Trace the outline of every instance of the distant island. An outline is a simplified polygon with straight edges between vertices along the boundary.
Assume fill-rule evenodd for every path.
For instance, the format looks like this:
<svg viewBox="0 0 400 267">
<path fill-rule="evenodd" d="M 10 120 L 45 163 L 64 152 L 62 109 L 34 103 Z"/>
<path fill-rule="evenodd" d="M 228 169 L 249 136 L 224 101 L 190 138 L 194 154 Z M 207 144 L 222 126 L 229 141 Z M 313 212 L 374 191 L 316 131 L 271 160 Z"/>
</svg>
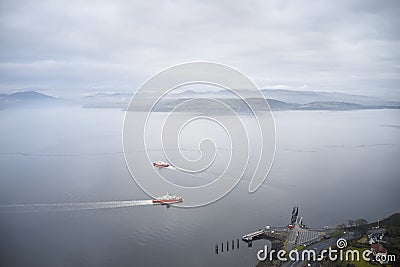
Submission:
<svg viewBox="0 0 400 267">
<path fill-rule="evenodd" d="M 332 92 L 295 91 L 279 89 L 262 89 L 261 92 L 264 98 L 245 98 L 246 102 L 252 107 L 254 111 L 265 111 L 265 99 L 268 103 L 270 108 L 275 111 L 298 110 L 326 110 L 335 111 L 369 109 L 400 109 L 400 101 L 396 100 L 386 100 L 373 97 Z M 19 108 L 31 108 L 67 105 L 79 106 L 85 108 L 113 108 L 125 110 L 133 94 L 123 93 L 99 93 L 72 100 L 55 97 L 42 93 L 34 91 L 24 91 L 10 94 L 0 94 L 0 109 Z M 243 102 L 228 91 L 224 90 L 216 91 L 205 91 L 201 92 L 190 90 L 179 93 L 171 93 L 160 101 L 155 107 L 153 111 L 160 112 L 170 111 L 178 105 L 188 100 L 195 99 L 200 104 L 193 106 L 186 106 L 180 111 L 189 112 L 200 112 L 203 110 L 218 112 L 223 111 L 213 102 L 206 99 L 211 98 L 216 99 L 230 106 L 235 112 L 249 112 L 248 107 Z M 134 107 L 134 110 L 140 111 L 142 107 Z"/>
<path fill-rule="evenodd" d="M 66 102 L 62 99 L 51 96 L 41 93 L 34 91 L 25 91 L 21 92 L 18 92 L 10 94 L 0 94 L 0 109 L 19 108 L 37 108 L 42 107 L 57 106 Z"/>
</svg>

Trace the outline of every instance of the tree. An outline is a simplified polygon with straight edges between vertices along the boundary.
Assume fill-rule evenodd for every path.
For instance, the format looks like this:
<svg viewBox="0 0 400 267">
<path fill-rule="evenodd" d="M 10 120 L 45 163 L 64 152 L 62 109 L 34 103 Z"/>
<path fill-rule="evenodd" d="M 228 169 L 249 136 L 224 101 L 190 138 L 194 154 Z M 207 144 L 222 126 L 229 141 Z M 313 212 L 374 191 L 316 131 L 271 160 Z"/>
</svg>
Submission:
<svg viewBox="0 0 400 267">
<path fill-rule="evenodd" d="M 361 219 L 358 219 L 354 222 L 356 226 L 363 226 L 369 223 L 368 222 L 368 221 L 364 219 L 360 218 Z"/>
</svg>

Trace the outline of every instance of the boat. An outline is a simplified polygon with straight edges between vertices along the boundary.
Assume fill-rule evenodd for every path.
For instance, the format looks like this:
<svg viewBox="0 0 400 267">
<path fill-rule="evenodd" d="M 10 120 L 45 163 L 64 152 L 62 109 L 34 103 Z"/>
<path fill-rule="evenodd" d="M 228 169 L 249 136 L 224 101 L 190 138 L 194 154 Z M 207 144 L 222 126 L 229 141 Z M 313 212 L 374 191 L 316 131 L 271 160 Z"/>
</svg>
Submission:
<svg viewBox="0 0 400 267">
<path fill-rule="evenodd" d="M 153 165 L 155 167 L 163 168 L 171 166 L 169 164 L 161 161 L 156 161 L 158 162 L 154 162 Z"/>
<path fill-rule="evenodd" d="M 166 195 L 156 198 L 152 199 L 152 203 L 167 204 L 165 205 L 171 204 L 183 202 L 183 199 L 184 198 L 173 195 L 169 195 L 168 192 Z"/>
</svg>

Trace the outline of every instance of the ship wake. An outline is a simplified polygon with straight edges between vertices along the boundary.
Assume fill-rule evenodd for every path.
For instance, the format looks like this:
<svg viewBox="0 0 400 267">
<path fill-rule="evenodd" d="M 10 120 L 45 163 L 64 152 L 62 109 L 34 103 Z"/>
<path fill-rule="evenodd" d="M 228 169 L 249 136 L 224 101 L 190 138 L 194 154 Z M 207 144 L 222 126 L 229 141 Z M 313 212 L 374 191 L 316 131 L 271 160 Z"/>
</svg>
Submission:
<svg viewBox="0 0 400 267">
<path fill-rule="evenodd" d="M 107 209 L 122 208 L 129 207 L 142 206 L 153 205 L 152 200 L 124 200 L 122 201 L 107 201 L 97 202 L 75 203 L 65 203 L 43 204 L 24 204 L 4 205 L 0 205 L 0 213 L 15 213 L 38 212 L 49 212 L 76 211 L 88 210 Z"/>
</svg>

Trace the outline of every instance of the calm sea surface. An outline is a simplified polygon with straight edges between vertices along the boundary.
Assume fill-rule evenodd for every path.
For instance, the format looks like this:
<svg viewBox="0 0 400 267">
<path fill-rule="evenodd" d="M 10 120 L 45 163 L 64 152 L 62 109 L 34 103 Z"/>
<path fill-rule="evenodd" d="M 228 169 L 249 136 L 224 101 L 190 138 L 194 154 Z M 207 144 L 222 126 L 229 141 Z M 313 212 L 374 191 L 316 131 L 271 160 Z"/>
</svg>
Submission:
<svg viewBox="0 0 400 267">
<path fill-rule="evenodd" d="M 334 112 L 318 111 L 294 111 L 274 112 L 277 138 L 277 148 L 275 160 L 268 178 L 256 193 L 248 194 L 248 176 L 227 196 L 211 205 L 199 208 L 169 208 L 146 205 L 105 209 L 100 202 L 150 199 L 134 182 L 127 169 L 122 151 L 122 129 L 124 112 L 108 109 L 55 108 L 30 110 L 0 110 L 0 206 L 0 266 L 255 266 L 257 262 L 256 252 L 264 244 L 255 242 L 251 250 L 241 241 L 240 248 L 218 255 L 213 254 L 215 244 L 239 238 L 244 234 L 268 225 L 284 225 L 288 223 L 292 206 L 297 205 L 306 225 L 317 227 L 343 223 L 350 219 L 364 218 L 370 221 L 390 215 L 400 210 L 400 110 L 371 110 Z M 198 185 L 209 182 L 212 178 L 206 175 L 186 180 L 174 169 L 164 169 L 165 175 L 182 183 L 188 182 Z M 63 211 L 51 211 L 56 206 L 30 206 L 39 203 L 62 203 Z M 91 203 L 95 209 L 85 210 L 72 203 Z M 156 148 L 150 155 L 158 157 Z M 188 152 L 188 158 L 197 156 Z M 27 206 L 7 206 L 15 204 Z"/>
</svg>

